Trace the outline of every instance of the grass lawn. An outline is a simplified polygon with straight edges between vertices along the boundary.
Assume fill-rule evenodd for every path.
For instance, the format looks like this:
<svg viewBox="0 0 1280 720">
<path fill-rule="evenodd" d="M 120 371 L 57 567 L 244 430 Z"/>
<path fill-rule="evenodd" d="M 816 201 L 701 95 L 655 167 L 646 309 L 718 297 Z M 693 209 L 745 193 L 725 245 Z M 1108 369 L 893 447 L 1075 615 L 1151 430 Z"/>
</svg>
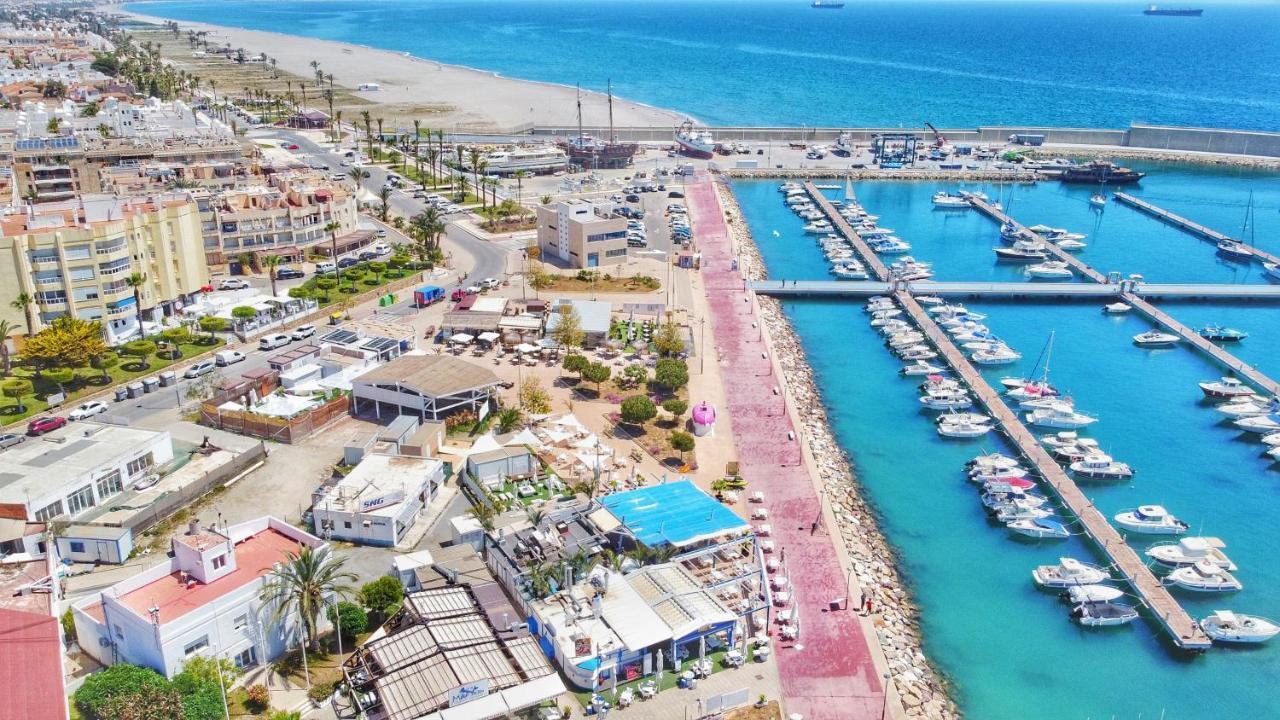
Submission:
<svg viewBox="0 0 1280 720">
<path fill-rule="evenodd" d="M 108 371 L 109 381 L 103 382 L 102 371 L 88 367 L 75 370 L 77 378 L 61 407 L 67 408 L 74 407 L 80 398 L 99 391 L 106 387 L 152 375 L 175 364 L 184 365 L 192 357 L 215 348 L 223 344 L 223 339 L 215 337 L 210 344 L 207 335 L 200 334 L 195 342 L 181 343 L 181 356 L 176 361 L 151 355 L 148 359 L 149 368 L 140 367 L 136 358 L 121 356 L 119 364 Z M 58 392 L 58 387 L 54 384 L 36 376 L 32 369 L 23 365 L 20 360 L 15 360 L 12 376 L 31 379 L 36 395 L 23 397 L 24 412 L 19 412 L 16 400 L 9 397 L 0 397 L 0 424 L 12 423 L 43 412 L 50 408 L 44 399 L 48 394 Z"/>
<path fill-rule="evenodd" d="M 324 307 L 342 302 L 346 298 L 383 286 L 400 279 L 417 270 L 407 268 L 397 269 L 388 268 L 379 278 L 367 269 L 368 263 L 360 263 L 342 270 L 341 289 L 337 288 L 327 291 L 328 295 L 315 284 L 320 277 L 312 276 L 301 286 L 310 290 L 319 303 L 320 307 Z M 353 284 L 351 271 L 357 271 L 359 275 Z M 327 273 L 321 277 L 333 279 L 333 273 Z"/>
</svg>

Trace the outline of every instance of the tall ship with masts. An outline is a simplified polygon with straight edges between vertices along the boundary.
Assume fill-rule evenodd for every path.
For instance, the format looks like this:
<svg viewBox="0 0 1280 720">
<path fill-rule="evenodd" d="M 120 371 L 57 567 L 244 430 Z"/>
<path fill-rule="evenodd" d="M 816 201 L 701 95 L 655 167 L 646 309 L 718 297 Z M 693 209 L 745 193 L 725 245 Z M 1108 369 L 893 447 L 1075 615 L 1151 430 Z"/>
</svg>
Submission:
<svg viewBox="0 0 1280 720">
<path fill-rule="evenodd" d="M 634 156 L 639 150 L 639 143 L 627 143 L 619 142 L 614 131 L 611 84 L 611 80 L 608 87 L 609 135 L 607 139 L 597 138 L 584 133 L 582 123 L 582 104 L 580 88 L 577 99 L 577 109 L 578 131 L 575 137 L 558 139 L 557 143 L 567 154 L 569 164 L 585 169 L 614 169 L 632 166 Z"/>
</svg>

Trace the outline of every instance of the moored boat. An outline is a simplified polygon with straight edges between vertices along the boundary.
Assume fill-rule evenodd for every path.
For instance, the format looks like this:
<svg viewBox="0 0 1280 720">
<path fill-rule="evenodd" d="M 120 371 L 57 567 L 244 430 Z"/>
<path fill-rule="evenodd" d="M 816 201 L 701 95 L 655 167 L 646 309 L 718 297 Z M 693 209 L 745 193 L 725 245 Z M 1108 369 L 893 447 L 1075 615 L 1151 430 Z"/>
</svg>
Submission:
<svg viewBox="0 0 1280 720">
<path fill-rule="evenodd" d="M 1028 423 L 1035 426 L 1069 429 L 1077 429 L 1097 422 L 1097 418 L 1076 411 L 1069 403 L 1062 402 L 1048 407 L 1036 408 L 1025 416 Z"/>
<path fill-rule="evenodd" d="M 1096 585 L 1080 585 L 1070 587 L 1060 594 L 1061 598 L 1073 604 L 1078 604 L 1088 602 L 1109 602 L 1118 600 L 1124 597 L 1124 592 L 1117 588 L 1106 585 L 1094 584 Z"/>
<path fill-rule="evenodd" d="M 1181 538 L 1175 542 L 1158 543 L 1145 551 L 1146 555 L 1161 565 L 1171 568 L 1193 565 L 1199 562 L 1206 562 L 1233 572 L 1238 568 L 1223 551 L 1225 544 L 1221 539 L 1215 537 L 1194 536 Z"/>
<path fill-rule="evenodd" d="M 918 360 L 903 367 L 899 372 L 903 376 L 923 376 L 932 375 L 945 372 L 945 368 L 939 367 L 922 360 Z"/>
<path fill-rule="evenodd" d="M 1071 463 L 1068 468 L 1075 476 L 1093 479 L 1110 480 L 1127 479 L 1133 477 L 1133 470 L 1128 464 L 1116 461 L 1106 454 L 1095 452 L 1086 455 L 1081 459 Z"/>
<path fill-rule="evenodd" d="M 1222 377 L 1218 381 L 1198 383 L 1205 397 L 1219 399 L 1225 399 L 1252 396 L 1255 392 L 1251 387 L 1235 377 Z"/>
<path fill-rule="evenodd" d="M 1280 633 L 1280 624 L 1262 617 L 1236 613 L 1229 611 L 1219 610 L 1200 621 L 1200 628 L 1214 641 L 1228 643 L 1254 644 L 1265 642 Z"/>
<path fill-rule="evenodd" d="M 1094 585 L 1109 579 L 1108 573 L 1100 568 L 1085 563 L 1070 557 L 1062 557 L 1057 565 L 1045 565 L 1039 566 L 1032 571 L 1032 576 L 1035 582 L 1042 587 L 1049 588 L 1066 588 L 1077 585 Z"/>
<path fill-rule="evenodd" d="M 1039 280 L 1065 280 L 1073 278 L 1073 274 L 1068 264 L 1062 261 L 1047 261 L 1027 267 L 1025 273 L 1029 278 Z"/>
<path fill-rule="evenodd" d="M 1129 304 L 1122 302 L 1118 302 L 1105 305 L 1102 311 L 1107 314 L 1124 314 L 1129 312 L 1133 309 Z"/>
<path fill-rule="evenodd" d="M 1198 334 L 1202 337 L 1208 340 L 1220 342 L 1238 342 L 1248 337 L 1248 333 L 1234 328 L 1226 327 L 1213 323 L 1203 326 L 1198 330 Z"/>
<path fill-rule="evenodd" d="M 1154 330 L 1152 330 L 1133 336 L 1133 343 L 1138 346 L 1148 348 L 1169 347 L 1179 342 L 1181 338 L 1179 336 Z"/>
<path fill-rule="evenodd" d="M 1066 539 L 1070 537 L 1070 533 L 1061 522 L 1050 518 L 1028 518 L 1009 521 L 1006 526 L 1010 531 L 1020 535 L 1037 539 Z"/>
<path fill-rule="evenodd" d="M 1243 584 L 1231 574 L 1219 566 L 1206 562 L 1199 562 L 1192 565 L 1180 567 L 1169 573 L 1166 577 L 1166 582 L 1187 590 L 1199 592 L 1235 592 L 1243 589 Z"/>
<path fill-rule="evenodd" d="M 1070 613 L 1072 619 L 1080 625 L 1088 627 L 1112 627 L 1126 624 L 1138 618 L 1140 613 L 1132 606 L 1111 602 L 1086 602 L 1075 606 Z"/>
<path fill-rule="evenodd" d="M 1162 505 L 1144 505 L 1134 509 L 1121 512 L 1114 516 L 1115 523 L 1126 531 L 1138 534 L 1157 535 L 1182 535 L 1188 530 L 1188 524 L 1171 515 Z"/>
</svg>

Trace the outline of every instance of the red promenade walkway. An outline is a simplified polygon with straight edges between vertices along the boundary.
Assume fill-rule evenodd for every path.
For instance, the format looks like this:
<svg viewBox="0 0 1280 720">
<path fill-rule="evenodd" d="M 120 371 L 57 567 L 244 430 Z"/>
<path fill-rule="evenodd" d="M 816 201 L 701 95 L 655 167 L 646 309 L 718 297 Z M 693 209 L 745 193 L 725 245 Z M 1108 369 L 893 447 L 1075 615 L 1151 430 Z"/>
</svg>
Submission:
<svg viewBox="0 0 1280 720">
<path fill-rule="evenodd" d="M 687 187 L 688 202 L 703 259 L 702 269 L 715 345 L 719 351 L 742 476 L 749 482 L 749 491 L 764 490 L 777 550 L 785 552 L 785 570 L 794 587 L 794 604 L 799 609 L 801 635 L 797 643 L 774 640 L 787 713 L 801 713 L 806 720 L 838 720 L 882 718 L 884 693 L 857 616 L 852 610 L 828 611 L 829 600 L 846 596 L 846 569 L 840 566 L 832 538 L 822 525 L 811 535 L 811 526 L 821 512 L 815 484 L 802 462 L 799 440 L 788 441 L 787 433 L 795 429 L 786 413 L 782 396 L 772 391 L 779 383 L 770 360 L 761 356 L 766 347 L 754 323 L 759 323 L 740 273 L 733 269 L 734 246 L 710 180 L 703 178 Z"/>
</svg>

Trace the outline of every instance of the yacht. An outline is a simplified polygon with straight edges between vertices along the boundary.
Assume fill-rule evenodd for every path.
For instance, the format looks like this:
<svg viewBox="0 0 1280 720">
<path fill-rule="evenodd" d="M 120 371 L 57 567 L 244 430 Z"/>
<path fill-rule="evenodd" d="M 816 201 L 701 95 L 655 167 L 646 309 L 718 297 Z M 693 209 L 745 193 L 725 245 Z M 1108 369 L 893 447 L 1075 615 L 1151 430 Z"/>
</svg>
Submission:
<svg viewBox="0 0 1280 720">
<path fill-rule="evenodd" d="M 1111 602 L 1087 602 L 1074 606 L 1070 614 L 1071 618 L 1080 625 L 1088 627 L 1112 627 L 1126 624 L 1138 618 L 1140 613 L 1132 606 Z"/>
<path fill-rule="evenodd" d="M 1003 470 L 1017 468 L 1021 467 L 1018 459 L 1003 454 L 998 452 L 994 452 L 977 456 L 967 462 L 965 467 L 971 470 Z"/>
<path fill-rule="evenodd" d="M 1245 431 L 1265 435 L 1269 435 L 1280 432 L 1280 413 L 1273 413 L 1266 415 L 1244 418 L 1235 421 L 1233 425 Z"/>
<path fill-rule="evenodd" d="M 980 349 L 973 352 L 972 357 L 973 362 L 982 365 L 999 365 L 1012 363 L 1018 361 L 1022 358 L 1021 354 L 1002 344 L 988 349 Z"/>
<path fill-rule="evenodd" d="M 900 254 L 908 252 L 913 248 L 910 244 L 898 238 L 891 236 L 873 239 L 867 241 L 871 250 L 879 254 Z"/>
<path fill-rule="evenodd" d="M 1280 264 L 1267 262 L 1263 264 L 1265 275 L 1272 279 L 1280 280 Z"/>
<path fill-rule="evenodd" d="M 995 520 L 1003 524 L 1019 520 L 1038 519 L 1045 519 L 1053 516 L 1053 511 L 1019 501 L 1014 501 L 1002 505 L 994 509 Z"/>
<path fill-rule="evenodd" d="M 932 201 L 933 205 L 940 209 L 969 209 L 972 207 L 968 199 L 961 195 L 953 195 L 944 191 L 939 191 L 933 196 Z"/>
<path fill-rule="evenodd" d="M 916 302 L 922 306 L 929 308 L 945 304 L 945 300 L 939 297 L 925 295 L 915 297 Z"/>
<path fill-rule="evenodd" d="M 1168 347 L 1174 345 L 1180 341 L 1179 336 L 1154 330 L 1152 330 L 1133 336 L 1133 343 L 1141 347 L 1153 348 L 1162 347 Z"/>
<path fill-rule="evenodd" d="M 890 337 L 905 332 L 915 331 L 914 326 L 907 322 L 898 318 L 896 318 L 887 323 L 876 328 L 880 334 L 886 337 Z"/>
<path fill-rule="evenodd" d="M 903 367 L 899 372 L 902 376 L 925 376 L 945 372 L 944 368 L 936 366 L 921 360 L 909 364 Z"/>
<path fill-rule="evenodd" d="M 1089 202 L 1092 207 L 1099 208 L 1104 208 L 1107 202 L 1107 197 L 1101 193 L 1095 193 L 1089 197 Z"/>
<path fill-rule="evenodd" d="M 1087 244 L 1079 240 L 1068 237 L 1063 238 L 1058 240 L 1054 240 L 1055 245 L 1061 249 L 1067 251 L 1078 251 L 1087 248 Z"/>
<path fill-rule="evenodd" d="M 1217 399 L 1226 399 L 1252 396 L 1255 391 L 1236 377 L 1223 377 L 1215 382 L 1200 382 L 1199 386 L 1206 397 Z"/>
<path fill-rule="evenodd" d="M 1216 406 L 1217 411 L 1233 419 L 1261 416 L 1280 409 L 1280 404 L 1275 400 L 1269 401 L 1259 396 L 1252 396 L 1247 398 L 1237 398 Z"/>
<path fill-rule="evenodd" d="M 484 172 L 500 175 L 508 175 L 523 171 L 530 173 L 548 173 L 563 169 L 569 158 L 563 149 L 550 145 L 536 147 L 520 147 L 510 150 L 493 152 L 485 156 L 486 167 Z"/>
<path fill-rule="evenodd" d="M 1036 426 L 1069 429 L 1077 429 L 1097 422 L 1097 418 L 1078 412 L 1068 403 L 1059 403 L 1054 406 L 1032 410 L 1025 416 L 1028 423 Z"/>
<path fill-rule="evenodd" d="M 1081 438 L 1071 444 L 1057 446 L 1050 449 L 1050 453 L 1056 461 L 1069 464 L 1083 461 L 1087 456 L 1099 454 L 1098 442 L 1090 438 Z"/>
<path fill-rule="evenodd" d="M 1055 448 L 1076 445 L 1081 438 L 1075 431 L 1063 431 L 1057 433 L 1044 435 L 1039 438 L 1040 442 L 1050 448 Z"/>
<path fill-rule="evenodd" d="M 881 310 L 897 307 L 891 298 L 883 296 L 877 296 L 869 299 L 864 306 L 864 311 L 870 313 Z"/>
<path fill-rule="evenodd" d="M 1069 557 L 1062 557 L 1058 565 L 1042 565 L 1033 570 L 1032 576 L 1036 583 L 1042 587 L 1049 588 L 1066 588 L 1078 585 L 1094 585 L 1109 579 L 1108 573 L 1097 567 Z"/>
<path fill-rule="evenodd" d="M 1182 535 L 1189 529 L 1187 524 L 1168 513 L 1164 507 L 1159 505 L 1145 505 L 1132 510 L 1122 512 L 1115 515 L 1113 520 L 1124 530 L 1138 534 L 1161 535 Z"/>
<path fill-rule="evenodd" d="M 1208 340 L 1220 342 L 1235 342 L 1240 341 L 1248 337 L 1248 333 L 1234 328 L 1226 327 L 1211 323 L 1204 326 L 1198 330 L 1198 334 L 1202 337 Z"/>
<path fill-rule="evenodd" d="M 1031 231 L 1056 244 L 1060 244 L 1061 241 L 1079 241 L 1085 239 L 1087 236 L 1083 234 L 1070 232 L 1062 228 L 1053 228 L 1041 225 L 1030 228 Z"/>
<path fill-rule="evenodd" d="M 1047 397 L 1054 397 L 1059 395 L 1059 391 L 1047 382 L 1043 381 L 1029 381 L 1021 385 L 1007 389 L 1005 395 L 1008 397 L 1019 401 L 1039 399 Z"/>
<path fill-rule="evenodd" d="M 1106 314 L 1124 314 L 1129 312 L 1133 309 L 1129 304 L 1122 302 L 1118 302 L 1105 305 L 1102 311 Z"/>
<path fill-rule="evenodd" d="M 801 183 L 789 182 L 780 183 L 778 190 L 781 192 L 786 193 L 803 192 L 804 188 Z"/>
<path fill-rule="evenodd" d="M 1265 452 L 1272 460 L 1276 462 L 1280 462 L 1280 447 L 1273 447 Z"/>
<path fill-rule="evenodd" d="M 996 247 L 994 251 L 998 260 L 1013 262 L 1039 262 L 1047 260 L 1048 256 L 1044 250 L 1038 247 L 1038 243 L 1019 241 L 1011 247 Z"/>
<path fill-rule="evenodd" d="M 1175 542 L 1162 543 L 1154 545 L 1146 550 L 1145 554 L 1161 565 L 1172 568 L 1187 566 L 1202 562 L 1206 562 L 1233 572 L 1238 568 L 1223 551 L 1225 544 L 1221 539 L 1214 537 L 1195 536 L 1181 538 Z"/>
<path fill-rule="evenodd" d="M 969 395 L 962 391 L 943 391 L 928 394 L 919 398 L 920 405 L 931 410 L 943 410 L 966 409 L 973 406 L 973 401 Z"/>
<path fill-rule="evenodd" d="M 1265 618 L 1220 610 L 1200 621 L 1200 627 L 1213 641 L 1228 643 L 1255 644 L 1265 642 L 1280 633 L 1280 625 Z"/>
<path fill-rule="evenodd" d="M 992 422 L 992 418 L 986 415 L 980 413 L 964 412 L 950 412 L 935 419 L 935 423 L 940 425 L 947 423 L 960 423 L 965 422 L 973 424 L 984 424 Z"/>
<path fill-rule="evenodd" d="M 947 422 L 939 424 L 937 430 L 938 434 L 944 437 L 959 438 L 974 438 L 983 436 L 993 429 L 991 425 L 987 424 L 977 424 L 965 421 L 958 422 Z"/>
<path fill-rule="evenodd" d="M 1067 263 L 1060 261 L 1048 261 L 1027 267 L 1025 272 L 1028 277 L 1033 279 L 1062 280 L 1073 278 L 1073 274 Z"/>
<path fill-rule="evenodd" d="M 803 226 L 804 233 L 814 234 L 831 233 L 832 227 L 829 221 L 821 220 L 816 220 Z"/>
<path fill-rule="evenodd" d="M 918 345 L 903 352 L 899 353 L 899 357 L 904 360 L 910 360 L 914 361 L 923 360 L 930 360 L 934 359 L 938 356 L 936 352 L 932 350 L 927 346 L 923 345 Z"/>
<path fill-rule="evenodd" d="M 839 263 L 832 267 L 831 272 L 837 279 L 844 280 L 867 280 L 870 276 L 862 264 L 855 261 L 849 262 Z"/>
<path fill-rule="evenodd" d="M 1101 453 L 1090 453 L 1080 460 L 1070 463 L 1069 468 L 1074 475 L 1091 479 L 1112 480 L 1128 479 L 1134 475 L 1132 468 L 1126 463 L 1115 461 L 1108 455 Z"/>
<path fill-rule="evenodd" d="M 1076 585 L 1068 588 L 1059 596 L 1073 605 L 1088 602 L 1110 602 L 1118 600 L 1124 597 L 1124 592 L 1117 588 L 1106 585 Z"/>
<path fill-rule="evenodd" d="M 1009 521 L 1006 526 L 1009 530 L 1017 534 L 1037 539 L 1066 539 L 1070 537 L 1070 533 L 1061 522 L 1048 518 L 1029 518 Z"/>
<path fill-rule="evenodd" d="M 879 228 L 873 223 L 854 228 L 856 233 L 861 238 L 867 240 L 879 238 L 886 238 L 891 236 L 894 231 L 890 228 Z"/>
<path fill-rule="evenodd" d="M 1200 592 L 1235 592 L 1243 589 L 1242 583 L 1227 571 L 1215 565 L 1205 562 L 1200 562 L 1195 564 L 1178 568 L 1169 573 L 1166 577 L 1166 582 L 1185 589 Z"/>
<path fill-rule="evenodd" d="M 1238 262 L 1250 262 L 1255 256 L 1254 252 L 1245 244 L 1234 240 L 1226 239 L 1217 243 L 1217 254 L 1225 259 Z"/>
</svg>

